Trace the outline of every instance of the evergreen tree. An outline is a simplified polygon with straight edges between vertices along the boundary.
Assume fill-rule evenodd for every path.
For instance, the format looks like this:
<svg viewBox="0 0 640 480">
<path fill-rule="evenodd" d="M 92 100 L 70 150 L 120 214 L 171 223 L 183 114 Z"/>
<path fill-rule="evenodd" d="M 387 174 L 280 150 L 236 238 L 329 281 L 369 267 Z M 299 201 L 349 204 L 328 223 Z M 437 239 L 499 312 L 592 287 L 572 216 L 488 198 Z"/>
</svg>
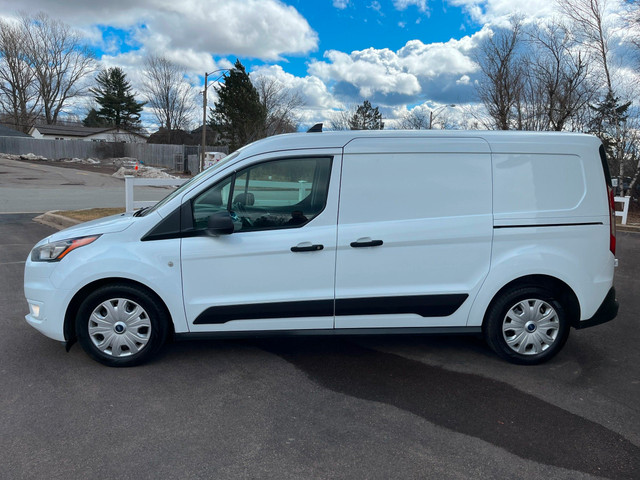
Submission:
<svg viewBox="0 0 640 480">
<path fill-rule="evenodd" d="M 96 101 L 100 108 L 98 110 L 92 109 L 83 122 L 87 126 L 111 126 L 134 130 L 140 129 L 140 113 L 146 102 L 137 102 L 130 84 L 126 79 L 126 74 L 118 66 L 101 71 L 96 78 L 98 86 L 90 89 Z"/>
<path fill-rule="evenodd" d="M 100 116 L 98 112 L 95 108 L 91 108 L 87 115 L 83 121 L 83 125 L 86 127 L 109 127 L 110 125 L 109 121 L 103 117 Z"/>
<path fill-rule="evenodd" d="M 211 127 L 219 133 L 222 143 L 228 144 L 229 150 L 233 151 L 251 142 L 266 136 L 266 126 L 267 112 L 244 67 L 238 59 L 233 68 L 224 77 L 224 83 L 215 89 L 219 97 L 211 111 L 209 120 Z"/>
<path fill-rule="evenodd" d="M 605 148 L 612 169 L 619 166 L 624 147 L 623 143 L 624 125 L 628 117 L 628 110 L 632 102 L 620 103 L 620 98 L 615 96 L 610 89 L 602 101 L 594 105 L 590 105 L 591 110 L 593 115 L 589 125 L 589 132 L 597 136 L 602 142 Z"/>
<path fill-rule="evenodd" d="M 371 104 L 368 100 L 365 100 L 362 105 L 358 106 L 355 113 L 348 121 L 349 128 L 352 130 L 382 130 L 384 127 L 384 122 L 382 122 L 382 115 L 379 111 L 378 107 L 373 108 Z"/>
</svg>

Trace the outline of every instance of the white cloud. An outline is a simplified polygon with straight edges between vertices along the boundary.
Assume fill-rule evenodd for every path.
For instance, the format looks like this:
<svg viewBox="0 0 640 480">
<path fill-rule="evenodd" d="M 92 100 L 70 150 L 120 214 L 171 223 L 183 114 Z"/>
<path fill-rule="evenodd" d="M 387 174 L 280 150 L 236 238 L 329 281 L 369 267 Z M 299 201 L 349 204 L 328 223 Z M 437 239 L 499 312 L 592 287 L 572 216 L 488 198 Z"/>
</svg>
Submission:
<svg viewBox="0 0 640 480">
<path fill-rule="evenodd" d="M 345 9 L 349 6 L 350 2 L 350 0 L 333 0 L 333 6 L 336 8 L 341 9 Z"/>
<path fill-rule="evenodd" d="M 425 44 L 419 40 L 411 40 L 402 48 L 398 51 L 398 55 L 404 67 L 417 75 L 428 77 L 433 77 L 444 74 L 460 75 L 476 71 L 477 66 L 468 54 L 478 43 L 470 41 L 472 37 L 466 37 L 462 40 L 451 40 L 445 43 L 439 43 Z"/>
<path fill-rule="evenodd" d="M 511 0 L 447 0 L 452 5 L 462 7 L 469 15 L 473 21 L 483 25 L 488 24 L 506 26 L 508 18 L 514 14 L 520 14 L 528 21 L 533 21 L 538 19 L 552 17 L 557 11 L 555 0 L 528 0 L 523 2 Z"/>
<path fill-rule="evenodd" d="M 389 49 L 379 49 L 370 48 L 362 51 L 355 51 L 349 54 L 333 50 L 324 53 L 329 62 L 313 62 L 309 68 L 309 72 L 325 80 L 333 80 L 346 82 L 356 87 L 361 97 L 366 98 L 370 97 L 377 92 L 385 94 L 394 93 L 404 95 L 414 95 L 420 92 L 420 85 L 415 75 L 405 71 L 397 55 Z"/>
<path fill-rule="evenodd" d="M 178 56 L 185 52 L 193 52 L 192 58 L 204 52 L 215 55 L 233 55 L 271 60 L 276 60 L 287 54 L 303 54 L 317 49 L 318 38 L 304 17 L 293 7 L 276 0 L 111 0 L 107 2 L 92 0 L 66 0 L 62 2 L 53 2 L 49 0 L 32 0 L 29 4 L 30 11 L 43 11 L 91 34 L 91 39 L 96 40 L 97 32 L 94 25 L 108 25 L 129 31 L 133 38 L 149 51 Z M 10 16 L 16 13 L 4 1 L 0 8 L 0 16 Z"/>
<path fill-rule="evenodd" d="M 374 10 L 380 14 L 383 15 L 382 11 L 382 7 L 378 0 L 373 0 L 367 8 L 373 9 Z"/>
<path fill-rule="evenodd" d="M 347 102 L 359 102 L 363 99 L 369 99 L 383 105 L 395 105 L 413 103 L 429 98 L 440 97 L 440 101 L 452 103 L 469 100 L 472 88 L 472 77 L 478 70 L 478 66 L 472 59 L 472 53 L 479 43 L 491 32 L 487 28 L 471 36 L 466 36 L 459 40 L 453 40 L 443 43 L 426 44 L 419 40 L 411 40 L 403 47 L 397 51 L 371 48 L 353 52 L 349 54 L 333 50 L 325 53 L 323 61 L 313 61 L 309 67 L 309 73 L 318 77 L 331 86 L 335 95 Z"/>
<path fill-rule="evenodd" d="M 259 76 L 273 77 L 283 84 L 286 88 L 299 94 L 305 104 L 300 109 L 300 120 L 301 124 L 308 126 L 318 122 L 326 122 L 330 120 L 334 111 L 343 108 L 343 104 L 337 100 L 324 82 L 316 76 L 312 75 L 302 77 L 298 77 L 284 71 L 280 65 L 273 65 L 269 66 L 263 66 L 252 70 L 250 74 L 252 78 Z"/>
<path fill-rule="evenodd" d="M 411 6 L 415 6 L 422 12 L 427 12 L 427 0 L 393 0 L 394 7 L 399 10 L 404 10 Z"/>
</svg>

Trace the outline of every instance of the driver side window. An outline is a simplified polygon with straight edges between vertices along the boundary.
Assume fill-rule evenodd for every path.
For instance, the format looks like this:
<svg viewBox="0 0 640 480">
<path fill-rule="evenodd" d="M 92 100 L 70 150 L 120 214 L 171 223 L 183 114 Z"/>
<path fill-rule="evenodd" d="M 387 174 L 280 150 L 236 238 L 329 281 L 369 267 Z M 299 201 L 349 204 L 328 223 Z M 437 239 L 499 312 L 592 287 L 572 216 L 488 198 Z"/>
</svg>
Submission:
<svg viewBox="0 0 640 480">
<path fill-rule="evenodd" d="M 225 210 L 229 211 L 236 226 L 234 231 L 249 231 L 279 228 L 293 228 L 303 226 L 325 209 L 332 159 L 327 157 L 315 157 L 313 158 L 292 158 L 269 161 L 251 166 L 228 177 L 201 194 L 193 202 L 194 225 L 197 230 L 206 228 L 208 219 L 211 214 Z"/>
</svg>

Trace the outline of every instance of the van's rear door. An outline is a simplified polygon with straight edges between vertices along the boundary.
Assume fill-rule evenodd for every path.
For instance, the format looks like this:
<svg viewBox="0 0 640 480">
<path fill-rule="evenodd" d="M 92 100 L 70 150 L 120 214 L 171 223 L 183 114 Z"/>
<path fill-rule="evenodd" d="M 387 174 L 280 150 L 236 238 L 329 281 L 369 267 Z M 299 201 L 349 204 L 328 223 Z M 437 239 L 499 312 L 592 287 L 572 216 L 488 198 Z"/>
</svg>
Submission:
<svg viewBox="0 0 640 480">
<path fill-rule="evenodd" d="M 493 231 L 491 159 L 489 146 L 483 139 L 473 138 L 432 137 L 412 138 L 356 138 L 344 147 L 339 210 L 336 274 L 336 328 L 371 328 L 465 326 L 470 306 L 489 269 Z"/>
</svg>

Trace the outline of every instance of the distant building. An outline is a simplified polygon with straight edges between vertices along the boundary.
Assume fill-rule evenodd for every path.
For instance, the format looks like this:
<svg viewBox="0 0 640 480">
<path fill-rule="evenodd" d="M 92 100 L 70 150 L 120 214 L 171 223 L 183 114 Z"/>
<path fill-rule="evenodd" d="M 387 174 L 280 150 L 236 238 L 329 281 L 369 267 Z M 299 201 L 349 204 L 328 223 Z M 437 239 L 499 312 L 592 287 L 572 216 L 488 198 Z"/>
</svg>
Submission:
<svg viewBox="0 0 640 480">
<path fill-rule="evenodd" d="M 114 127 L 92 127 L 61 125 L 34 125 L 29 132 L 33 138 L 40 139 L 73 140 L 78 140 L 100 142 L 144 143 L 147 141 L 147 137 L 141 134 Z"/>
<path fill-rule="evenodd" d="M 31 136 L 22 132 L 13 129 L 2 125 L 0 125 L 0 137 L 20 137 L 31 138 Z"/>
</svg>

